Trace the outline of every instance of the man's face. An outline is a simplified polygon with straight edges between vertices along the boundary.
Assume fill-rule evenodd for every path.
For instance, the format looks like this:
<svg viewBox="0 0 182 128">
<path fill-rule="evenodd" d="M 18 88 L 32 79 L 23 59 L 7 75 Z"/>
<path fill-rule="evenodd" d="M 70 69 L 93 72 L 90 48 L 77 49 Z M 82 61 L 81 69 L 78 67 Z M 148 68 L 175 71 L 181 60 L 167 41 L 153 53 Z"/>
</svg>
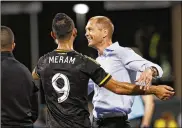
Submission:
<svg viewBox="0 0 182 128">
<path fill-rule="evenodd" d="M 88 41 L 88 46 L 90 47 L 94 47 L 96 46 L 103 41 L 103 32 L 101 28 L 101 25 L 97 24 L 95 20 L 90 20 L 87 24 L 85 28 L 86 32 L 85 35 Z"/>
</svg>

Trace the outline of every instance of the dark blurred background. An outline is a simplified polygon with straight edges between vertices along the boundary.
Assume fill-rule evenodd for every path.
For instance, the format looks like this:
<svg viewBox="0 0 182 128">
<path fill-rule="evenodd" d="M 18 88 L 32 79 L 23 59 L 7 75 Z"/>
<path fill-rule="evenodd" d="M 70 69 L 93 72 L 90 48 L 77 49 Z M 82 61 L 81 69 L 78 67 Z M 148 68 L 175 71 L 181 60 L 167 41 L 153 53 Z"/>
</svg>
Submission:
<svg viewBox="0 0 182 128">
<path fill-rule="evenodd" d="M 70 16 L 73 19 L 78 30 L 78 34 L 74 46 L 75 50 L 77 51 L 95 58 L 97 57 L 97 51 L 87 46 L 87 41 L 84 35 L 85 31 L 84 27 L 90 17 L 98 15 L 103 15 L 108 17 L 112 20 L 115 27 L 113 42 L 118 41 L 121 46 L 127 47 L 138 48 L 145 58 L 160 65 L 164 71 L 164 77 L 153 83 L 162 84 L 167 84 L 175 88 L 177 97 L 170 101 L 164 104 L 156 110 L 154 117 L 156 118 L 160 116 L 159 114 L 166 109 L 174 112 L 176 118 L 181 108 L 181 84 L 181 24 L 182 22 L 181 17 L 182 13 L 181 8 L 181 2 L 163 1 L 164 2 L 155 1 L 157 2 L 148 1 L 132 2 L 114 1 L 116 2 L 108 1 L 71 1 L 39 2 L 9 2 L 1 1 L 1 24 L 10 27 L 13 31 L 15 35 L 15 39 L 16 47 L 14 51 L 14 54 L 17 59 L 28 67 L 30 71 L 33 69 L 36 64 L 39 57 L 57 48 L 57 47 L 50 35 L 51 30 L 52 20 L 56 13 L 63 12 Z M 89 9 L 88 13 L 84 14 L 78 14 L 73 11 L 73 5 L 80 3 L 88 5 Z"/>
<path fill-rule="evenodd" d="M 147 53 L 149 49 L 149 42 L 153 32 L 158 32 L 160 35 L 159 43 L 157 47 L 158 54 L 156 58 L 160 57 L 160 53 L 165 54 L 172 67 L 172 53 L 171 26 L 171 8 L 158 8 L 152 9 L 154 8 L 148 9 L 147 8 L 141 9 L 123 9 L 119 10 L 119 9 L 114 10 L 114 9 L 110 10 L 106 8 L 105 2 L 95 2 L 89 1 L 91 2 L 80 2 L 85 3 L 89 6 L 89 10 L 85 17 L 86 23 L 91 16 L 101 15 L 108 16 L 113 22 L 115 26 L 115 30 L 113 38 L 113 41 L 119 41 L 120 45 L 128 47 L 137 47 L 135 36 L 139 30 L 139 29 L 143 29 L 144 32 L 149 39 L 145 39 L 140 43 L 145 43 L 144 50 L 143 54 L 146 59 L 151 59 Z M 51 30 L 52 20 L 56 13 L 63 12 L 69 15 L 75 22 L 76 26 L 78 26 L 76 22 L 76 15 L 73 10 L 73 6 L 79 2 L 41 2 L 41 8 L 37 15 L 38 26 L 38 30 L 39 56 L 41 56 L 46 53 L 56 48 L 57 47 L 50 35 Z M 14 52 L 15 56 L 25 64 L 31 69 L 31 59 L 30 46 L 31 41 L 30 22 L 30 14 L 26 12 L 17 12 L 17 14 L 8 14 L 4 15 L 2 10 L 1 24 L 11 27 L 15 34 L 15 40 L 17 45 Z M 75 49 L 78 51 L 89 55 L 91 48 L 87 48 L 87 40 L 83 35 L 79 34 L 75 42 Z M 20 2 L 21 6 L 18 8 L 24 8 L 23 3 L 25 7 L 30 2 Z M 2 2 L 2 6 L 8 3 L 13 4 L 10 2 Z M 120 3 L 119 1 L 114 3 Z M 93 54 L 96 52 L 95 49 Z M 13 2 L 14 3 L 18 2 Z"/>
</svg>

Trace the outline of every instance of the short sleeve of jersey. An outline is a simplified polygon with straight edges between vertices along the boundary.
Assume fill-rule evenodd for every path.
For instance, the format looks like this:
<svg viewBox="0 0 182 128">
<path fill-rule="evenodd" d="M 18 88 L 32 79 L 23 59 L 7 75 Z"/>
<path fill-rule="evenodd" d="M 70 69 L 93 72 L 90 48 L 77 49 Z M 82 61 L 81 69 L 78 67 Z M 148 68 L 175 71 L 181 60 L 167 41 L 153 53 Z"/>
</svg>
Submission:
<svg viewBox="0 0 182 128">
<path fill-rule="evenodd" d="M 38 61 L 38 62 L 35 68 L 35 72 L 40 78 L 40 73 L 43 68 L 44 64 L 45 65 L 44 61 L 45 63 L 45 57 L 43 55 Z"/>
<path fill-rule="evenodd" d="M 85 69 L 84 70 L 97 85 L 102 86 L 103 86 L 110 80 L 111 76 L 111 75 L 106 72 L 105 71 L 100 65 L 101 64 L 99 64 L 93 59 L 89 57 L 86 57 L 85 67 L 84 67 Z"/>
</svg>

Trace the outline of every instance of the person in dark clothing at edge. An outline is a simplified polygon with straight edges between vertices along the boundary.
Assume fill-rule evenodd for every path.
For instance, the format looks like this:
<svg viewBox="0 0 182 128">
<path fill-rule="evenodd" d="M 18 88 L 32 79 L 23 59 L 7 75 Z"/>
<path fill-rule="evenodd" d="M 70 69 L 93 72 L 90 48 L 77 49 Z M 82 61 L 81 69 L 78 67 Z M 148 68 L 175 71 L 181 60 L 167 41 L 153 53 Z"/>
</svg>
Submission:
<svg viewBox="0 0 182 128">
<path fill-rule="evenodd" d="M 89 119 L 87 91 L 88 87 L 88 82 L 90 78 L 101 87 L 103 87 L 115 93 L 123 95 L 137 95 L 154 94 L 160 99 L 165 100 L 170 98 L 174 93 L 172 88 L 168 86 L 163 85 L 159 86 L 150 86 L 148 90 L 144 90 L 141 86 L 132 84 L 125 82 L 119 82 L 114 80 L 110 74 L 106 73 L 96 61 L 91 58 L 81 54 L 77 52 L 73 49 L 73 43 L 77 33 L 73 20 L 68 16 L 64 13 L 59 13 L 55 15 L 52 24 L 52 30 L 51 34 L 55 41 L 58 45 L 57 49 L 53 50 L 53 51 L 46 54 L 40 58 L 37 65 L 32 73 L 33 78 L 36 80 L 40 79 L 42 88 L 43 88 L 48 113 L 47 118 L 47 126 L 50 128 L 90 128 L 91 124 Z"/>
<path fill-rule="evenodd" d="M 38 97 L 37 93 L 38 89 L 35 85 L 30 70 L 17 60 L 15 58 L 12 52 L 15 46 L 14 39 L 14 35 L 12 31 L 9 27 L 3 26 L 1 26 L 1 128 L 33 128 L 33 124 L 36 120 L 38 116 Z"/>
</svg>

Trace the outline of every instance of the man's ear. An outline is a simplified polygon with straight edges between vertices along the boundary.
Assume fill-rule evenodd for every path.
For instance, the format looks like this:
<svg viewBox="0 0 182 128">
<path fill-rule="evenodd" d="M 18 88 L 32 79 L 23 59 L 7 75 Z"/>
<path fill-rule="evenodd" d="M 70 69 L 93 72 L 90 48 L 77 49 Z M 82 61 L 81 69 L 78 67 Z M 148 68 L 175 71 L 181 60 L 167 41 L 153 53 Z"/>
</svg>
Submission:
<svg viewBox="0 0 182 128">
<path fill-rule="evenodd" d="M 104 37 L 103 37 L 104 39 L 107 35 L 108 36 L 109 31 L 107 29 L 103 29 Z"/>
<path fill-rule="evenodd" d="M 73 36 L 76 37 L 77 35 L 77 29 L 75 27 L 73 30 Z"/>
<path fill-rule="evenodd" d="M 55 40 L 56 40 L 56 36 L 54 32 L 52 30 L 51 33 L 51 37 Z"/>
<path fill-rule="evenodd" d="M 14 41 L 12 44 L 12 49 L 13 51 L 16 45 Z"/>
</svg>

